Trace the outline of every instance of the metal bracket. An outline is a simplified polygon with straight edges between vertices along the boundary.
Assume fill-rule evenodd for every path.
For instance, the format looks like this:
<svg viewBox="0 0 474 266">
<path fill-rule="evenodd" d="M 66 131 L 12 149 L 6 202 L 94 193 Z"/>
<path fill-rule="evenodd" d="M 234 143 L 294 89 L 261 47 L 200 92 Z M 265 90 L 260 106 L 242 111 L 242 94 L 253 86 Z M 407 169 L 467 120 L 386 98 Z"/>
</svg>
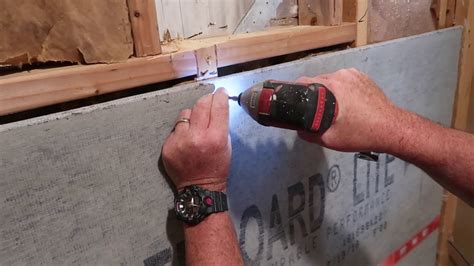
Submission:
<svg viewBox="0 0 474 266">
<path fill-rule="evenodd" d="M 213 46 L 201 48 L 194 51 L 195 56 L 196 60 L 197 70 L 197 81 L 213 78 L 218 76 L 217 65 L 217 58 L 216 47 L 214 44 Z"/>
</svg>

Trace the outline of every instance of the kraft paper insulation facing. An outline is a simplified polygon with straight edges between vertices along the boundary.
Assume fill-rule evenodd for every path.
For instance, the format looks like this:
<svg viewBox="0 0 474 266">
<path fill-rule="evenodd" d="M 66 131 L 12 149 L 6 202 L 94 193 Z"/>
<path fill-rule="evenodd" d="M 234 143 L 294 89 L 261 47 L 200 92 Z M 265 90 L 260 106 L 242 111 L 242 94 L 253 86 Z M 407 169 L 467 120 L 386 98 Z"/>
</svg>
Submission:
<svg viewBox="0 0 474 266">
<path fill-rule="evenodd" d="M 11 64 L 18 65 L 27 64 L 32 62 L 63 61 L 85 63 L 113 62 L 124 61 L 133 54 L 133 43 L 127 5 L 125 0 L 77 0 L 46 0 L 42 1 L 32 0 L 16 0 L 14 1 L 0 1 L 0 27 L 1 31 L 0 44 L 0 64 Z"/>
</svg>

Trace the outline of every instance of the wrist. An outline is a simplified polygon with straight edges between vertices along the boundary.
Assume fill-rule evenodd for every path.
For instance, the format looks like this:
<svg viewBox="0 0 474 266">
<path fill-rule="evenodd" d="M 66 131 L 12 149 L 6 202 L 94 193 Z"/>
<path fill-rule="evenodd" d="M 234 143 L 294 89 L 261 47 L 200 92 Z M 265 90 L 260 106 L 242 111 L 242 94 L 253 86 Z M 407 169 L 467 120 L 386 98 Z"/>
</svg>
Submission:
<svg viewBox="0 0 474 266">
<path fill-rule="evenodd" d="M 184 189 L 184 187 L 188 186 L 195 185 L 207 190 L 212 191 L 225 192 L 227 186 L 226 179 L 218 178 L 220 179 L 210 178 L 206 178 L 204 179 L 188 180 L 180 182 L 181 183 L 176 184 L 176 189 L 177 187 L 178 192 Z"/>
<path fill-rule="evenodd" d="M 213 213 L 207 216 L 204 220 L 197 224 L 191 225 L 193 224 L 182 223 L 185 230 L 198 230 L 201 228 L 209 228 L 215 226 L 216 223 L 219 223 L 224 220 L 230 219 L 229 212 L 227 211 L 223 211 L 225 212 L 219 212 Z"/>
<path fill-rule="evenodd" d="M 388 124 L 390 125 L 384 133 L 381 139 L 384 140 L 381 152 L 390 154 L 397 155 L 403 152 L 404 147 L 407 147 L 410 143 L 411 139 L 413 139 L 412 134 L 415 131 L 414 126 L 416 123 L 416 116 L 408 111 L 402 109 L 396 106 L 391 119 Z"/>
</svg>

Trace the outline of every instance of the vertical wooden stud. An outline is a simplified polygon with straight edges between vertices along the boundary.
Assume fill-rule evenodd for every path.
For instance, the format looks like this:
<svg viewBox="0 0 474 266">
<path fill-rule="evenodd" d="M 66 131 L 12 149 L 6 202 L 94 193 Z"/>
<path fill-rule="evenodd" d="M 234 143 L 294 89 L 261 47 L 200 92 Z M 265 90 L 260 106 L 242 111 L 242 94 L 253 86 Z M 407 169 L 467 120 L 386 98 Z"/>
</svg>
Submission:
<svg viewBox="0 0 474 266">
<path fill-rule="evenodd" d="M 469 116 L 469 103 L 472 93 L 472 88 L 474 65 L 474 1 L 458 1 L 456 5 L 456 11 L 455 18 L 456 24 L 464 25 L 463 41 L 462 46 L 462 51 L 459 68 L 459 78 L 453 118 L 453 127 L 462 130 L 466 130 Z M 451 193 L 445 192 L 443 202 L 441 215 L 440 234 L 438 241 L 437 254 L 437 266 L 441 266 L 448 265 L 449 258 L 448 249 L 449 241 L 452 236 L 458 198 Z"/>
<path fill-rule="evenodd" d="M 356 46 L 362 46 L 367 44 L 368 40 L 368 29 L 369 9 L 368 0 L 357 0 L 356 13 L 357 32 L 356 43 L 355 41 Z"/>
<path fill-rule="evenodd" d="M 356 22 L 357 1 L 358 0 L 344 0 L 343 3 L 343 22 Z"/>
<path fill-rule="evenodd" d="M 454 25 L 454 21 L 456 2 L 458 0 L 448 0 L 447 2 L 446 19 L 446 27 L 449 27 Z"/>
<path fill-rule="evenodd" d="M 448 0 L 436 0 L 438 1 L 437 6 L 438 4 L 438 28 L 441 29 L 446 27 L 446 20 Z"/>
<path fill-rule="evenodd" d="M 456 98 L 456 106 L 454 116 L 454 128 L 463 130 L 467 129 L 469 105 L 472 91 L 471 90 L 471 85 L 473 81 L 474 57 L 474 1 L 463 1 L 468 4 L 467 11 L 467 17 L 464 21 L 464 28 L 462 50 L 459 72 L 459 77 L 458 88 Z"/>
<path fill-rule="evenodd" d="M 449 258 L 448 251 L 449 240 L 452 234 L 456 209 L 457 201 L 457 197 L 445 190 L 443 193 L 443 198 L 441 212 L 441 218 L 440 222 L 438 244 L 437 242 L 436 266 L 444 266 L 448 265 Z"/>
<path fill-rule="evenodd" d="M 127 0 L 132 27 L 132 31 L 135 51 L 135 55 L 138 57 L 161 54 L 161 49 L 158 25 L 156 11 L 155 0 Z"/>
<path fill-rule="evenodd" d="M 434 15 L 437 20 L 437 28 L 440 29 L 448 27 L 454 25 L 454 17 L 456 4 L 456 0 L 433 0 L 432 9 Z"/>
</svg>

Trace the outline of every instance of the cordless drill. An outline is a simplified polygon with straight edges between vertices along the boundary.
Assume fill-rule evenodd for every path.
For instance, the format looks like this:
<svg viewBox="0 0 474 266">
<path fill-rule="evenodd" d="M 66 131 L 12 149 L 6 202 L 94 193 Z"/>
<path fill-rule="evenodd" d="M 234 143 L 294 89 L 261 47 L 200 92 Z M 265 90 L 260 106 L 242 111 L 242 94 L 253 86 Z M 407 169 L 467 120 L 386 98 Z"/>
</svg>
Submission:
<svg viewBox="0 0 474 266">
<path fill-rule="evenodd" d="M 240 106 L 257 122 L 262 125 L 288 129 L 306 131 L 320 135 L 330 128 L 336 119 L 338 111 L 338 107 L 336 99 L 332 92 L 322 84 L 316 83 L 306 84 L 278 81 L 272 80 L 268 80 L 257 84 L 244 91 L 238 96 L 229 97 L 229 99 L 237 101 Z M 378 154 L 371 152 L 361 152 L 356 154 L 359 158 L 371 161 L 378 161 Z"/>
<path fill-rule="evenodd" d="M 302 130 L 314 133 L 321 134 L 325 132 L 334 122 L 337 115 L 338 107 L 335 97 L 324 85 L 316 83 L 308 84 L 293 83 L 270 80 L 255 85 L 243 92 L 238 96 L 229 98 L 236 101 L 254 120 L 263 125 L 296 130 Z"/>
</svg>

